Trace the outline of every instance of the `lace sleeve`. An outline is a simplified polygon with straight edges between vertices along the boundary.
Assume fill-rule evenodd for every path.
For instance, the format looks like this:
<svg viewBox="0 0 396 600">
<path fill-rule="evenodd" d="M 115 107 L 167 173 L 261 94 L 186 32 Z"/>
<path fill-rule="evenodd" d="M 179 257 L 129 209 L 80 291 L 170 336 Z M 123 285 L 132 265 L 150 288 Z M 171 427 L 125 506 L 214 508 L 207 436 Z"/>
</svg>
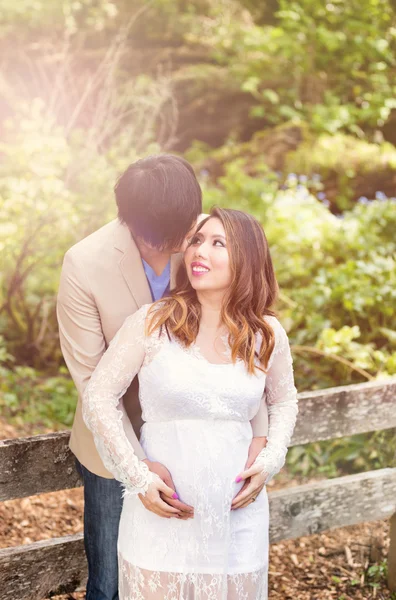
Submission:
<svg viewBox="0 0 396 600">
<path fill-rule="evenodd" d="M 269 473 L 265 483 L 269 482 L 275 474 L 279 472 L 284 465 L 288 448 L 295 425 L 298 411 L 297 391 L 294 384 L 293 363 L 288 338 L 284 329 L 276 318 L 272 318 L 271 322 L 275 335 L 275 346 L 270 358 L 266 380 L 265 389 L 266 400 L 268 408 L 269 425 L 268 440 L 266 447 L 259 454 L 255 462 L 261 466 L 262 470 Z"/>
<path fill-rule="evenodd" d="M 126 319 L 124 323 L 111 342 L 92 375 L 83 394 L 83 404 L 82 409 L 84 422 L 93 434 L 96 446 L 105 466 L 125 487 L 124 493 L 145 493 L 149 485 L 153 480 L 153 475 L 146 464 L 138 459 L 125 433 L 122 423 L 122 413 L 118 408 L 119 401 L 125 393 L 133 379 L 139 371 L 145 357 L 145 319 L 147 312 L 147 305 Z"/>
</svg>

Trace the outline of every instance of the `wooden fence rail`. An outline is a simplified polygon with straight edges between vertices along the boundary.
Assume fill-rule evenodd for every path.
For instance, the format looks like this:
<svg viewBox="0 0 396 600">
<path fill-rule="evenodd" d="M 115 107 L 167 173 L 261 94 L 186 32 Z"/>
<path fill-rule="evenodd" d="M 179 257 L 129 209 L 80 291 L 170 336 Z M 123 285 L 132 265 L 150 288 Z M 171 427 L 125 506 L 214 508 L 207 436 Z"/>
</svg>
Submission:
<svg viewBox="0 0 396 600">
<path fill-rule="evenodd" d="M 396 590 L 396 468 L 387 468 L 293 487 L 269 493 L 270 513 L 270 542 L 314 534 L 335 528 L 391 517 L 391 542 L 388 560 L 388 585 L 391 590 Z M 396 378 L 299 394 L 299 414 L 291 446 L 396 427 Z M 0 550 L 0 600 L 41 600 L 51 592 L 72 591 L 86 580 L 86 570 L 82 534 L 78 534 Z M 27 438 L 0 441 L 0 500 L 5 500 L 76 487 L 82 484 L 74 467 L 74 458 L 68 447 L 69 431 Z"/>
</svg>

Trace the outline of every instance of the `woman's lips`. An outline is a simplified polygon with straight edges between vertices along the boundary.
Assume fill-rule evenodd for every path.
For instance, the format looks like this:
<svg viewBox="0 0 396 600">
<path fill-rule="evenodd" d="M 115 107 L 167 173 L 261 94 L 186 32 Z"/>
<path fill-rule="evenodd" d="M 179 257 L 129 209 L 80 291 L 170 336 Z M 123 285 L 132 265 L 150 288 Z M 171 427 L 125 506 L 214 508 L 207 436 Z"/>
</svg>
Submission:
<svg viewBox="0 0 396 600">
<path fill-rule="evenodd" d="M 192 274 L 195 276 L 201 276 L 209 272 L 210 270 L 207 266 L 202 263 L 198 262 L 192 262 L 191 265 Z"/>
</svg>

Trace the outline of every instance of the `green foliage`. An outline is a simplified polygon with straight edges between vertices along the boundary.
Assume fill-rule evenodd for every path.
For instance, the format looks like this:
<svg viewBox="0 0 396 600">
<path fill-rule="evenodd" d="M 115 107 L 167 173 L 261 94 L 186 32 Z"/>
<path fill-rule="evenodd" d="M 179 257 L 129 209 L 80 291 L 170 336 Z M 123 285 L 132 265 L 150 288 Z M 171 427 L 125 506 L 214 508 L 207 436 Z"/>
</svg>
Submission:
<svg viewBox="0 0 396 600">
<path fill-rule="evenodd" d="M 335 196 L 331 200 L 334 207 L 337 211 L 342 211 L 352 208 L 357 197 L 370 194 L 364 187 L 364 180 L 376 183 L 375 191 L 383 191 L 387 189 L 395 192 L 394 178 L 396 174 L 396 149 L 391 143 L 376 144 L 357 139 L 352 136 L 339 133 L 335 135 L 321 135 L 317 137 L 311 137 L 301 144 L 297 150 L 287 156 L 285 167 L 286 172 L 293 172 L 311 177 L 315 174 L 319 174 L 324 182 L 325 187 L 335 190 Z"/>
<path fill-rule="evenodd" d="M 239 81 L 243 90 L 253 96 L 257 102 L 251 113 L 257 117 L 263 117 L 273 125 L 287 121 L 308 122 L 313 132 L 334 134 L 342 130 L 360 136 L 383 125 L 396 105 L 395 97 L 395 49 L 396 43 L 395 14 L 390 0 L 370 0 L 345 2 L 341 0 L 326 4 L 311 0 L 296 2 L 280 0 L 274 23 L 257 25 L 251 16 L 238 9 L 237 2 L 223 3 L 221 8 L 215 7 L 196 25 L 193 39 L 211 45 L 213 58 L 230 69 L 234 80 Z"/>
<path fill-rule="evenodd" d="M 65 368 L 61 366 L 55 375 L 48 377 L 48 374 L 40 373 L 30 367 L 18 365 L 13 365 L 14 358 L 10 355 L 5 346 L 4 339 L 0 337 L 0 413 L 7 421 L 16 425 L 33 424 L 40 433 L 43 428 L 57 429 L 72 426 L 77 400 L 77 391 Z"/>
<path fill-rule="evenodd" d="M 78 28 L 92 29 L 97 32 L 109 27 L 109 21 L 113 20 L 118 14 L 117 4 L 108 0 L 64 0 L 57 2 L 50 0 L 21 0 L 17 3 L 10 0 L 2 0 L 2 9 L 0 19 L 0 35 L 8 33 L 15 27 L 27 34 L 28 30 L 35 30 L 48 31 L 52 28 L 66 30 L 69 34 L 75 33 Z"/>
<path fill-rule="evenodd" d="M 50 0 L 12 2 L 3 0 L 0 21 L 0 34 L 6 41 L 17 33 L 23 43 L 39 40 L 35 45 L 39 55 L 48 51 L 48 45 L 56 44 L 55 35 L 64 44 L 70 44 L 76 39 L 90 58 L 93 47 L 98 56 L 105 55 L 112 37 L 123 28 L 127 28 L 129 37 L 127 45 L 131 53 L 142 46 L 183 47 L 187 53 L 199 51 L 200 62 L 194 57 L 190 66 L 184 59 L 178 76 L 185 77 L 190 68 L 196 71 L 211 64 L 227 72 L 230 90 L 237 86 L 253 98 L 252 116 L 263 118 L 274 125 L 290 121 L 307 123 L 314 133 L 348 132 L 359 137 L 370 136 L 385 124 L 396 105 L 395 90 L 396 60 L 396 20 L 394 6 L 390 0 L 337 0 L 327 3 L 310 0 L 295 1 L 283 0 L 260 7 L 250 1 L 224 0 L 214 3 L 203 0 L 192 3 L 157 0 L 147 3 L 142 0 L 97 1 L 87 0 L 54 2 Z M 129 64 L 131 75 L 136 75 L 135 67 Z"/>
<path fill-rule="evenodd" d="M 388 1 L 367 0 L 364 4 L 356 1 L 321 4 L 311 0 L 291 3 L 285 0 L 280 2 L 279 23 L 282 33 L 279 49 L 284 60 L 288 61 L 295 78 L 295 83 L 289 94 L 288 109 L 303 116 L 317 132 L 323 131 L 333 134 L 341 130 L 363 135 L 362 126 L 374 128 L 379 127 L 386 121 L 392 108 L 396 106 L 394 98 L 395 39 L 394 30 L 394 13 Z M 289 116 L 295 117 L 292 111 Z"/>
<path fill-rule="evenodd" d="M 371 581 L 370 583 L 373 584 L 378 583 L 381 579 L 385 579 L 388 571 L 386 562 L 383 562 L 379 564 L 375 564 L 371 566 L 367 569 L 367 574 Z"/>
<path fill-rule="evenodd" d="M 76 389 L 66 370 L 62 368 L 57 376 L 47 377 L 30 367 L 22 366 L 16 366 L 13 370 L 0 367 L 0 414 L 11 423 L 22 425 L 26 423 L 34 424 L 39 431 L 43 428 L 49 428 L 60 429 L 72 426 L 77 401 L 77 394 Z"/>
<path fill-rule="evenodd" d="M 369 587 L 375 594 L 377 590 L 381 587 L 381 584 L 386 584 L 387 579 L 388 575 L 388 566 L 387 561 L 383 561 L 372 565 L 367 568 L 366 573 L 367 583 Z M 392 594 L 391 599 L 395 596 Z"/>
<path fill-rule="evenodd" d="M 396 429 L 391 429 L 367 434 L 360 434 L 343 438 L 313 443 L 302 446 L 295 446 L 290 449 L 287 456 L 287 466 L 291 473 L 296 476 L 312 477 L 318 474 L 331 478 L 346 474 L 356 473 L 368 470 L 384 468 L 396 463 Z"/>
</svg>

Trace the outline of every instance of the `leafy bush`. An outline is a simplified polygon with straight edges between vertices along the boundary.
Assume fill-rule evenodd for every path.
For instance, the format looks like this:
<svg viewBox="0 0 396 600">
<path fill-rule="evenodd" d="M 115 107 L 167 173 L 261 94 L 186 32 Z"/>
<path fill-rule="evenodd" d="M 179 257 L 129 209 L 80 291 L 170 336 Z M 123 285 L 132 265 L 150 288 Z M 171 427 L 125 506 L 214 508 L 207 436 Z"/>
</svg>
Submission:
<svg viewBox="0 0 396 600">
<path fill-rule="evenodd" d="M 328 133 L 347 132 L 360 136 L 382 127 L 396 106 L 394 81 L 395 63 L 394 7 L 388 0 L 321 3 L 314 0 L 293 1 L 281 0 L 274 21 L 269 24 L 256 24 L 252 15 L 241 9 L 237 2 L 226 2 L 221 9 L 213 6 L 190 34 L 196 42 L 205 42 L 213 47 L 212 54 L 215 60 L 229 68 L 235 80 L 240 81 L 243 90 L 252 95 L 258 104 L 253 108 L 253 115 L 262 118 L 275 125 L 289 121 L 309 123 L 315 133 Z M 226 13 L 227 27 L 223 26 L 225 18 Z"/>
<path fill-rule="evenodd" d="M 334 211 L 339 212 L 352 208 L 358 198 L 385 194 L 395 195 L 396 160 L 396 149 L 392 144 L 388 143 L 377 144 L 357 139 L 351 135 L 337 134 L 332 136 L 326 135 L 321 135 L 317 137 L 308 136 L 305 142 L 299 146 L 297 150 L 288 154 L 285 164 L 285 172 L 293 172 L 311 177 L 315 174 L 319 174 L 323 182 L 324 188 Z"/>
<path fill-rule="evenodd" d="M 344 473 L 350 474 L 375 469 L 385 468 L 395 463 L 396 453 L 396 429 L 390 429 L 367 434 L 360 434 L 333 440 L 330 440 L 292 447 L 289 451 L 287 457 L 287 464 L 289 471 L 298 476 L 311 477 L 319 474 L 329 478 L 336 477 Z"/>
<path fill-rule="evenodd" d="M 72 426 L 77 399 L 77 391 L 65 367 L 60 367 L 57 373 L 51 377 L 44 373 L 40 373 L 28 366 L 15 365 L 15 359 L 7 350 L 4 338 L 0 335 L 0 414 L 8 421 L 17 425 L 33 424 L 33 430 L 41 433 L 43 429 L 60 429 Z"/>
<path fill-rule="evenodd" d="M 12 370 L 0 366 L 0 413 L 11 423 L 22 425 L 28 423 L 34 425 L 38 432 L 42 432 L 43 428 L 56 430 L 71 427 L 77 402 L 77 391 L 66 369 L 62 368 L 56 376 L 48 377 L 32 368 L 24 366 L 15 366 Z"/>
</svg>

